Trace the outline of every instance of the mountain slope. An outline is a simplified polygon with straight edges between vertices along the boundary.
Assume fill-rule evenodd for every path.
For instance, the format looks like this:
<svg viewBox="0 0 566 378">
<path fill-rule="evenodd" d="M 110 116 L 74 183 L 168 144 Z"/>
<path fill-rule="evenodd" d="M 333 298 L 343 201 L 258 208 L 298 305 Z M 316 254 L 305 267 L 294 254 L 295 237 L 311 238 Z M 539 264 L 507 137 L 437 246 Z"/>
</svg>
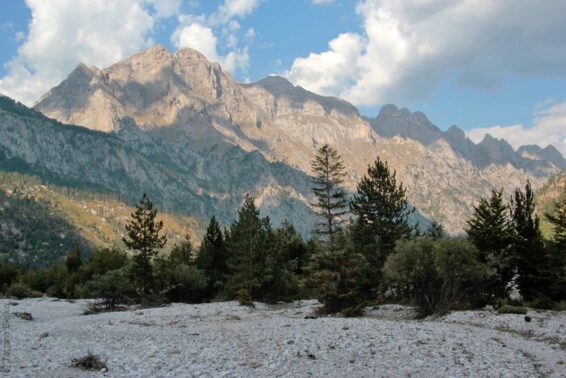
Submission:
<svg viewBox="0 0 566 378">
<path fill-rule="evenodd" d="M 206 155 L 214 145 L 234 146 L 272 164 L 276 162 L 296 173 L 309 174 L 311 160 L 317 148 L 326 143 L 336 146 L 342 155 L 348 169 L 347 187 L 354 189 L 356 183 L 377 156 L 389 162 L 408 189 L 409 200 L 426 216 L 442 222 L 450 232 L 458 232 L 462 230 L 475 202 L 493 188 L 503 188 L 508 191 L 523 184 L 528 178 L 538 189 L 550 176 L 562 169 L 555 159 L 526 157 L 513 150 L 506 142 L 487 137 L 479 145 L 473 144 L 456 126 L 443 133 L 421 113 L 385 105 L 376 118 L 362 117 L 354 106 L 340 99 L 320 96 L 293 85 L 283 78 L 271 77 L 249 84 L 238 84 L 216 64 L 208 62 L 199 52 L 186 48 L 172 54 L 161 46 L 156 46 L 105 69 L 79 65 L 68 78 L 45 95 L 36 105 L 36 109 L 63 122 L 71 122 L 96 130 L 111 131 L 146 156 L 159 157 L 160 161 L 182 169 L 192 161 L 202 161 L 192 165 L 202 173 L 212 157 L 216 159 L 217 175 L 209 180 L 209 184 L 232 172 L 219 164 L 223 157 Z M 294 206 L 308 203 L 308 190 L 296 189 Z M 310 222 L 291 209 L 295 219 L 305 225 Z M 132 118 L 124 132 L 124 117 Z M 198 186 L 209 194 L 212 187 Z M 301 183 L 300 187 L 308 186 L 308 180 Z M 242 170 L 249 174 L 256 168 Z"/>
<path fill-rule="evenodd" d="M 33 110 L 22 110 L 21 106 L 13 102 L 0 108 L 0 169 L 36 175 L 49 182 L 62 186 L 88 189 L 118 195 L 131 205 L 145 191 L 164 210 L 187 215 L 203 220 L 215 214 L 225 225 L 232 220 L 246 193 L 256 195 L 261 210 L 269 214 L 276 225 L 286 219 L 293 221 L 301 232 L 308 233 L 312 220 L 312 214 L 306 205 L 309 181 L 308 176 L 281 163 L 267 161 L 262 155 L 256 152 L 249 153 L 236 146 L 219 141 L 213 144 L 203 144 L 182 133 L 170 128 L 156 135 L 159 130 L 143 132 L 129 119 L 121 119 L 119 132 L 111 134 L 63 124 L 47 119 Z"/>
</svg>

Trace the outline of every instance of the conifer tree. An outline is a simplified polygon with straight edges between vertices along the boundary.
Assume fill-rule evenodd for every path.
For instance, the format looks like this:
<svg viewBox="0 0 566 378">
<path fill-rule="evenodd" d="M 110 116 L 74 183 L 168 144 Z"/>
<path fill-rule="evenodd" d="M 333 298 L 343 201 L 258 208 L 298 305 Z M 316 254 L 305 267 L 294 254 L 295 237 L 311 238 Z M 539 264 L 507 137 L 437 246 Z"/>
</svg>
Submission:
<svg viewBox="0 0 566 378">
<path fill-rule="evenodd" d="M 357 191 L 350 205 L 351 211 L 357 217 L 353 225 L 352 238 L 355 248 L 364 254 L 368 264 L 369 270 L 365 275 L 367 281 L 365 290 L 367 294 L 373 296 L 379 284 L 383 266 L 388 255 L 392 253 L 397 241 L 411 234 L 412 228 L 408 222 L 408 218 L 415 210 L 408 205 L 405 189 L 401 183 L 397 183 L 396 172 L 390 170 L 387 163 L 377 158 L 373 165 L 369 166 L 367 173 L 357 185 Z"/>
<path fill-rule="evenodd" d="M 317 209 L 317 214 L 321 220 L 315 229 L 316 233 L 325 237 L 330 251 L 334 250 L 336 245 L 336 235 L 339 231 L 341 223 L 343 223 L 342 216 L 347 213 L 347 195 L 342 186 L 345 176 L 345 167 L 341 157 L 337 150 L 326 144 L 318 149 L 314 160 L 311 163 L 313 174 L 313 190 L 316 200 L 312 205 Z"/>
<path fill-rule="evenodd" d="M 346 315 L 359 315 L 361 311 L 361 304 L 364 300 L 363 291 L 364 276 L 368 267 L 364 256 L 356 251 L 347 241 L 347 237 L 343 234 L 339 234 L 336 248 L 332 251 L 322 246 L 318 247 L 312 256 L 308 269 L 307 284 L 318 299 L 323 305 L 319 311 L 324 314 L 339 313 Z"/>
<path fill-rule="evenodd" d="M 77 247 L 69 252 L 66 256 L 65 259 L 65 265 L 69 273 L 75 273 L 78 271 L 82 264 L 81 253 L 80 248 Z"/>
<path fill-rule="evenodd" d="M 145 293 L 152 283 L 153 279 L 151 260 L 157 254 L 160 249 L 164 247 L 167 241 L 166 237 L 159 234 L 163 226 L 163 221 L 156 221 L 157 210 L 145 192 L 136 207 L 135 212 L 131 214 L 132 219 L 126 224 L 127 236 L 123 240 L 127 247 L 136 252 L 133 261 L 133 272 L 141 287 L 141 292 Z"/>
<path fill-rule="evenodd" d="M 238 219 L 231 225 L 229 234 L 227 237 L 226 242 L 229 254 L 228 265 L 231 271 L 231 276 L 228 283 L 229 289 L 235 292 L 240 289 L 246 289 L 253 300 L 258 298 L 261 285 L 261 274 L 264 263 L 264 242 L 266 233 L 269 226 L 269 220 L 259 218 L 259 212 L 254 203 L 254 198 L 248 195 L 245 199 L 243 206 L 238 212 Z"/>
<path fill-rule="evenodd" d="M 556 301 L 561 301 L 566 300 L 566 189 L 563 194 L 563 199 L 555 204 L 554 210 L 553 214 L 544 214 L 548 221 L 553 225 L 554 229 L 553 242 L 549 251 L 546 275 L 550 284 L 548 289 L 548 293 L 551 298 Z"/>
<path fill-rule="evenodd" d="M 548 283 L 544 276 L 545 266 L 545 252 L 544 243 L 539 225 L 539 219 L 535 212 L 535 197 L 531 187 L 530 182 L 527 182 L 524 192 L 517 187 L 512 202 L 512 217 L 514 233 L 513 244 L 518 276 L 517 282 L 522 296 L 527 300 L 532 300 L 538 295 L 544 292 Z"/>
<path fill-rule="evenodd" d="M 217 294 L 223 289 L 226 278 L 227 271 L 227 252 L 223 234 L 219 224 L 215 217 L 212 217 L 207 228 L 206 233 L 199 248 L 196 263 L 197 267 L 203 270 L 209 279 L 208 290 L 209 297 L 212 297 Z"/>
<path fill-rule="evenodd" d="M 439 240 L 443 239 L 446 235 L 446 233 L 442 225 L 436 221 L 433 221 L 429 226 L 426 233 L 427 236 L 434 240 Z"/>
<path fill-rule="evenodd" d="M 175 244 L 171 250 L 169 258 L 171 260 L 181 264 L 192 265 L 194 262 L 194 254 L 195 252 L 192 243 L 190 235 L 187 233 L 184 240 L 180 244 Z"/>
<path fill-rule="evenodd" d="M 549 213 L 545 214 L 546 219 L 553 225 L 554 231 L 553 240 L 560 246 L 566 250 L 566 188 L 563 195 L 565 197 L 560 201 L 555 204 L 554 210 L 553 214 Z"/>
<path fill-rule="evenodd" d="M 513 275 L 513 267 L 511 246 L 513 241 L 513 232 L 511 222 L 508 215 L 509 209 L 503 200 L 503 194 L 502 190 L 498 191 L 493 190 L 490 198 L 482 198 L 477 206 L 474 207 L 474 212 L 472 218 L 467 221 L 468 226 L 467 233 L 470 239 L 480 253 L 479 258 L 482 263 L 486 264 L 495 270 L 496 274 L 492 277 L 492 281 L 488 288 L 489 294 L 499 297 L 504 297 L 506 293 L 506 288 Z"/>
</svg>

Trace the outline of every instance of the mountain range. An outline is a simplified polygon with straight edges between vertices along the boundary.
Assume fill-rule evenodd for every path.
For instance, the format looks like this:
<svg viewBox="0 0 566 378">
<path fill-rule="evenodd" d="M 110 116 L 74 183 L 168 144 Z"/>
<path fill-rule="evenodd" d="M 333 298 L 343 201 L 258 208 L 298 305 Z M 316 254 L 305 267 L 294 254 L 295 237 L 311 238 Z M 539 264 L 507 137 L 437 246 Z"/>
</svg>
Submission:
<svg viewBox="0 0 566 378">
<path fill-rule="evenodd" d="M 434 219 L 442 223 L 450 233 L 462 232 L 474 204 L 492 189 L 501 187 L 508 192 L 529 180 L 538 189 L 551 177 L 566 169 L 566 159 L 553 147 L 524 146 L 516 150 L 505 141 L 487 136 L 476 145 L 456 125 L 443 132 L 422 113 L 385 104 L 375 118 L 362 116 L 355 106 L 339 98 L 321 96 L 294 85 L 282 77 L 271 76 L 254 83 L 238 83 L 216 63 L 209 62 L 202 54 L 190 48 L 173 53 L 162 46 L 155 46 L 104 69 L 79 64 L 64 81 L 49 91 L 30 109 L 3 97 L 0 102 L 0 169 L 35 175 L 54 184 L 119 195 L 127 203 L 133 203 L 145 191 L 165 210 L 202 219 L 215 215 L 225 224 L 231 221 L 246 194 L 255 195 L 259 209 L 277 224 L 288 218 L 305 236 L 313 225 L 310 186 L 310 163 L 317 148 L 328 142 L 339 150 L 347 168 L 347 187 L 351 191 L 376 157 L 386 160 L 406 187 L 410 203 L 418 209 L 421 223 Z"/>
</svg>

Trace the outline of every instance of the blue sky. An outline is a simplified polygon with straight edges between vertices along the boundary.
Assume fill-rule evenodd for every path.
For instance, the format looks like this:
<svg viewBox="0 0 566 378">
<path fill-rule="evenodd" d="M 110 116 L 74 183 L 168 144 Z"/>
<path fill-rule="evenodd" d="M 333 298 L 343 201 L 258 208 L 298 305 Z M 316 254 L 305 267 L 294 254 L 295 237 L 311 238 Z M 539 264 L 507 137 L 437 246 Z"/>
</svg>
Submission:
<svg viewBox="0 0 566 378">
<path fill-rule="evenodd" d="M 321 94 L 340 96 L 356 104 L 365 115 L 372 116 L 386 103 L 423 111 L 443 130 L 454 124 L 468 131 L 471 138 L 478 141 L 486 131 L 507 139 L 515 146 L 529 143 L 554 144 L 566 153 L 566 32 L 562 22 L 566 17 L 566 1 L 557 0 L 350 0 L 206 0 L 17 0 L 0 2 L 0 62 L 0 91 L 31 105 L 43 93 L 63 79 L 78 62 L 103 67 L 158 42 L 173 51 L 185 46 L 197 48 L 210 59 L 218 61 L 240 81 L 255 81 L 271 74 L 285 75 L 294 83 Z"/>
</svg>

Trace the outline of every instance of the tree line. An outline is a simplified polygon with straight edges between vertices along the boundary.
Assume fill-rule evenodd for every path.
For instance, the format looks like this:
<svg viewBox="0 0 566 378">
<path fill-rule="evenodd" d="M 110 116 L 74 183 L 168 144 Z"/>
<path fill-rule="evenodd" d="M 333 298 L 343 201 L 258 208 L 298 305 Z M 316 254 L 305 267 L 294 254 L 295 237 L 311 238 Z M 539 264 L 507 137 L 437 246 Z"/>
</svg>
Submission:
<svg viewBox="0 0 566 378">
<path fill-rule="evenodd" d="M 145 193 L 128 223 L 124 242 L 129 250 L 100 249 L 84 262 L 78 249 L 71 251 L 62 263 L 45 269 L 22 271 L 6 263 L 0 264 L 0 289 L 9 295 L 28 296 L 33 292 L 68 298 L 99 298 L 101 308 L 111 309 L 128 302 L 153 304 L 171 301 L 197 302 L 236 299 L 247 305 L 257 301 L 272 303 L 302 298 L 317 298 L 321 304 L 319 311 L 324 314 L 340 313 L 349 316 L 361 314 L 366 305 L 391 302 L 417 305 L 422 316 L 453 310 L 519 302 L 545 308 L 557 307 L 566 300 L 566 200 L 556 204 L 554 213 L 545 215 L 555 230 L 553 240 L 543 240 L 535 210 L 535 199 L 530 183 L 515 191 L 509 203 L 505 203 L 502 191 L 493 191 L 490 197 L 481 199 L 467 223 L 466 236 L 452 237 L 446 234 L 439 223 L 433 221 L 425 232 L 410 223 L 410 216 L 415 210 L 408 202 L 405 188 L 385 161 L 378 159 L 371 164 L 350 198 L 344 186 L 346 167 L 338 151 L 326 144 L 317 151 L 312 164 L 314 201 L 311 205 L 319 218 L 310 239 L 305 241 L 289 222 L 275 228 L 268 217 L 261 217 L 253 196 L 247 196 L 233 223 L 224 230 L 213 216 L 197 249 L 188 237 L 166 255 L 161 252 L 168 240 L 161 233 L 163 223 L 157 219 L 157 210 Z"/>
</svg>

